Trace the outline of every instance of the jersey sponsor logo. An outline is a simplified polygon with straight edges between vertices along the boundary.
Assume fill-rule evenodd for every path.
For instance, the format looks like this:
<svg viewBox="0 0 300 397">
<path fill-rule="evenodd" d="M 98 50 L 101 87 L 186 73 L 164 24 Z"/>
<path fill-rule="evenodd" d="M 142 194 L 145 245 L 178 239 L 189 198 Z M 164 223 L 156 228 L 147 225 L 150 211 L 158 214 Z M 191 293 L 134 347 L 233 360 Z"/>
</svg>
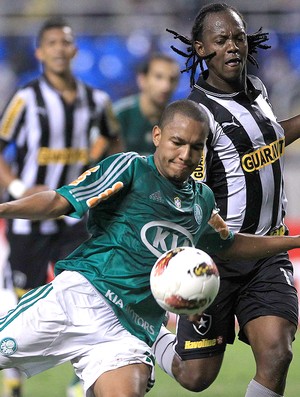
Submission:
<svg viewBox="0 0 300 397">
<path fill-rule="evenodd" d="M 179 225 L 172 222 L 166 221 L 153 221 L 144 225 L 141 231 L 141 240 L 153 255 L 159 257 L 165 252 L 172 249 L 176 248 L 178 245 L 183 246 L 194 246 L 193 241 L 193 237 L 191 233 L 187 230 Z"/>
<path fill-rule="evenodd" d="M 79 163 L 84 164 L 88 164 L 89 157 L 87 148 L 68 148 L 56 149 L 45 147 L 41 147 L 38 152 L 37 161 L 40 166 L 47 165 L 52 163 L 57 164 L 69 165 Z"/>
<path fill-rule="evenodd" d="M 204 152 L 201 157 L 198 165 L 194 171 L 191 175 L 194 180 L 196 180 L 200 181 L 204 180 L 205 174 L 205 157 Z"/>
<path fill-rule="evenodd" d="M 124 304 L 122 300 L 117 294 L 110 290 L 107 290 L 105 294 L 105 297 L 110 301 L 121 308 L 125 307 L 124 306 Z"/>
<path fill-rule="evenodd" d="M 269 145 L 267 145 L 243 156 L 241 161 L 242 167 L 246 172 L 252 172 L 260 169 L 268 165 L 273 163 L 279 159 L 284 153 L 285 143 L 285 138 L 282 138 L 273 142 Z"/>
<path fill-rule="evenodd" d="M 149 334 L 154 335 L 155 330 L 154 326 L 150 324 L 143 318 L 136 313 L 130 306 L 126 307 L 126 311 L 129 313 L 133 320 L 135 324 L 147 331 Z"/>
<path fill-rule="evenodd" d="M 10 337 L 6 337 L 0 341 L 0 353 L 5 356 L 9 356 L 13 354 L 17 351 L 17 345 L 16 341 L 12 338 Z"/>
<path fill-rule="evenodd" d="M 193 323 L 193 327 L 196 332 L 202 336 L 203 336 L 210 330 L 212 323 L 212 316 L 207 314 L 203 313 L 197 323 L 198 324 Z"/>
</svg>

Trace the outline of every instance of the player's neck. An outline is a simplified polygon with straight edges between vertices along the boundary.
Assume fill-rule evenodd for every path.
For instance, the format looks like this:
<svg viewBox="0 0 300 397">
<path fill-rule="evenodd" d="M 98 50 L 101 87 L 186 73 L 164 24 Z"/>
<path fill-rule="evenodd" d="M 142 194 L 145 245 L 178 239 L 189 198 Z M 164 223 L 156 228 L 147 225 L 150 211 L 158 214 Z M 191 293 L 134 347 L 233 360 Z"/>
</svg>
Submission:
<svg viewBox="0 0 300 397">
<path fill-rule="evenodd" d="M 62 75 L 61 75 L 50 73 L 45 72 L 45 75 L 50 84 L 52 85 L 55 90 L 57 90 L 64 99 L 66 102 L 71 103 L 75 101 L 77 89 L 76 86 L 76 82 L 74 76 L 70 73 Z"/>
<path fill-rule="evenodd" d="M 151 124 L 156 124 L 159 120 L 162 113 L 163 109 L 162 107 L 157 105 L 152 101 L 145 95 L 141 94 L 140 97 L 140 108 L 145 117 L 148 119 Z"/>
</svg>

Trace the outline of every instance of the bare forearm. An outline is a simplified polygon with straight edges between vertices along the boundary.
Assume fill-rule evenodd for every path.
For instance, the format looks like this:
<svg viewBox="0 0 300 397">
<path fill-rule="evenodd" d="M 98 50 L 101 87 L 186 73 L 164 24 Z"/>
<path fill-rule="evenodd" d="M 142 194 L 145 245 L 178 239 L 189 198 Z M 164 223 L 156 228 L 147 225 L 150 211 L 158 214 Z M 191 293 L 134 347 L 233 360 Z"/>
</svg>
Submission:
<svg viewBox="0 0 300 397">
<path fill-rule="evenodd" d="M 54 191 L 45 191 L 17 200 L 11 201 L 6 203 L 0 204 L 0 218 L 12 219 L 17 218 L 23 219 L 38 220 L 52 219 L 69 213 L 72 208 L 68 201 L 63 197 Z"/>
<path fill-rule="evenodd" d="M 9 166 L 6 162 L 1 154 L 0 155 L 0 185 L 1 187 L 6 189 L 12 180 L 16 178 L 16 177 L 11 170 Z"/>
<path fill-rule="evenodd" d="M 300 115 L 296 116 L 286 120 L 280 121 L 280 123 L 283 128 L 285 132 L 285 145 L 287 146 L 292 143 L 300 137 Z"/>
<path fill-rule="evenodd" d="M 230 259 L 256 259 L 265 257 L 269 257 L 282 252 L 288 251 L 295 248 L 300 248 L 300 236 L 257 236 L 238 233 L 235 235 L 235 239 L 233 245 L 227 250 L 222 253 L 222 257 Z"/>
</svg>

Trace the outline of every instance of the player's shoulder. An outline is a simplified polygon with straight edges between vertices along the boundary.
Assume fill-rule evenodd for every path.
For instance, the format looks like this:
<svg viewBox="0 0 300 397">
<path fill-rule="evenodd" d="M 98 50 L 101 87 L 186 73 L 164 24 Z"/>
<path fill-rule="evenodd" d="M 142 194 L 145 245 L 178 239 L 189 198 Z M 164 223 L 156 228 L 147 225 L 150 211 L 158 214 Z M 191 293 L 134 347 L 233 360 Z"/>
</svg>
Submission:
<svg viewBox="0 0 300 397">
<path fill-rule="evenodd" d="M 211 199 L 215 201 L 215 197 L 213 192 L 211 188 L 205 183 L 201 181 L 198 181 L 194 180 L 195 186 L 198 193 L 202 196 L 208 199 Z"/>
<path fill-rule="evenodd" d="M 116 114 L 124 113 L 130 111 L 137 106 L 138 102 L 138 95 L 136 94 L 132 95 L 130 95 L 120 99 L 114 102 L 113 107 L 114 110 Z"/>
<path fill-rule="evenodd" d="M 251 75 L 251 74 L 247 76 L 250 81 L 254 87 L 254 88 L 263 92 L 263 94 L 266 90 L 265 86 L 261 79 L 257 76 L 255 75 Z"/>
<path fill-rule="evenodd" d="M 111 98 L 108 92 L 105 91 L 100 88 L 96 87 L 93 86 L 87 83 L 80 80 L 76 80 L 77 84 L 77 87 L 79 91 L 86 92 L 88 96 L 91 96 L 95 102 L 105 103 L 106 102 L 111 102 Z"/>
<path fill-rule="evenodd" d="M 14 91 L 7 101 L 5 106 L 2 113 L 4 113 L 12 111 L 14 115 L 19 114 L 29 103 L 33 105 L 35 103 L 33 99 L 35 95 L 34 87 L 39 84 L 39 79 L 37 78 L 30 81 L 14 90 Z"/>
<path fill-rule="evenodd" d="M 27 96 L 35 92 L 39 89 L 40 84 L 40 80 L 39 78 L 35 78 L 35 79 L 29 81 L 24 84 L 20 87 L 17 88 L 13 94 L 13 97 L 21 97 L 25 99 L 26 99 Z"/>
<path fill-rule="evenodd" d="M 103 160 L 101 161 L 112 162 L 119 162 L 120 164 L 133 163 L 135 162 L 146 163 L 146 158 L 138 153 L 133 151 L 129 151 L 131 152 L 122 152 L 114 154 L 110 156 Z"/>
</svg>

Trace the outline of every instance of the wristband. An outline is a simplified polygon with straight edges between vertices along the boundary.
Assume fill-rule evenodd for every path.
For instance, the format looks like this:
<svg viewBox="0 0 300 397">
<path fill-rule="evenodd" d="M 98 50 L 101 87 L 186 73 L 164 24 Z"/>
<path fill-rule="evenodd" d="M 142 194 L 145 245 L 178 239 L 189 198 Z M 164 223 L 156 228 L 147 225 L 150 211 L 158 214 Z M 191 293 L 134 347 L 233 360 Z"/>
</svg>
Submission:
<svg viewBox="0 0 300 397">
<path fill-rule="evenodd" d="M 22 197 L 26 190 L 26 188 L 23 182 L 19 179 L 15 179 L 8 185 L 7 190 L 11 196 L 15 199 L 18 199 Z"/>
</svg>

